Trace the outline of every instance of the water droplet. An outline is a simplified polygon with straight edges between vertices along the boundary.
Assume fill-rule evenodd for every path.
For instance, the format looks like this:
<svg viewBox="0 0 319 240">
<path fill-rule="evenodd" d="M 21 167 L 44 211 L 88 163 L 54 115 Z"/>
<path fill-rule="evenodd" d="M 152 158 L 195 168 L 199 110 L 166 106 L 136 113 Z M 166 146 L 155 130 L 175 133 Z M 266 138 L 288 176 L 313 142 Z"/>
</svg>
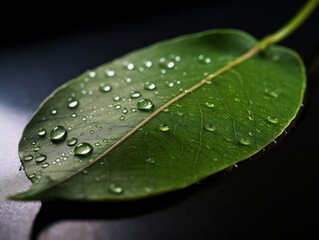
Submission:
<svg viewBox="0 0 319 240">
<path fill-rule="evenodd" d="M 45 163 L 44 163 L 40 166 L 43 168 L 47 168 L 50 164 L 47 162 Z"/>
<path fill-rule="evenodd" d="M 149 90 L 153 90 L 157 87 L 156 86 L 154 83 L 150 82 L 146 82 L 144 85 L 144 89 Z"/>
<path fill-rule="evenodd" d="M 131 78 L 127 77 L 124 78 L 125 82 L 129 83 L 133 80 Z"/>
<path fill-rule="evenodd" d="M 99 91 L 103 92 L 107 92 L 111 91 L 112 87 L 109 85 L 107 85 L 103 83 L 102 82 L 99 86 Z"/>
<path fill-rule="evenodd" d="M 211 63 L 211 59 L 207 57 L 206 57 L 203 55 L 199 55 L 198 58 L 199 61 L 203 63 L 208 63 L 206 64 Z"/>
<path fill-rule="evenodd" d="M 128 113 L 128 109 L 124 107 L 122 111 L 123 115 L 124 114 Z"/>
<path fill-rule="evenodd" d="M 123 192 L 123 188 L 115 184 L 110 184 L 109 189 L 110 192 L 114 194 L 122 194 Z"/>
<path fill-rule="evenodd" d="M 52 115 L 56 115 L 58 111 L 56 110 L 58 109 L 52 109 L 51 112 Z"/>
<path fill-rule="evenodd" d="M 122 98 L 119 96 L 115 95 L 113 98 L 114 101 L 118 101 Z"/>
<path fill-rule="evenodd" d="M 39 146 L 35 146 L 34 148 L 33 146 L 33 151 L 36 152 L 37 152 L 41 149 L 40 148 Z"/>
<path fill-rule="evenodd" d="M 96 76 L 96 72 L 92 71 L 89 71 L 88 73 L 89 77 L 93 78 L 94 77 Z"/>
<path fill-rule="evenodd" d="M 115 76 L 116 72 L 115 74 L 115 71 L 108 69 L 105 71 L 106 76 L 111 77 Z"/>
<path fill-rule="evenodd" d="M 207 124 L 205 127 L 205 129 L 211 132 L 213 132 L 217 129 L 215 127 L 210 124 Z"/>
<path fill-rule="evenodd" d="M 150 61 L 146 61 L 145 64 L 146 67 L 149 68 L 152 66 L 152 62 Z"/>
<path fill-rule="evenodd" d="M 40 137 L 44 137 L 46 134 L 46 130 L 42 128 L 41 127 L 38 131 L 38 136 Z"/>
<path fill-rule="evenodd" d="M 163 125 L 162 123 L 159 127 L 160 131 L 166 132 L 170 130 L 168 129 L 170 129 L 168 125 L 163 123 Z"/>
<path fill-rule="evenodd" d="M 69 98 L 68 101 L 68 107 L 71 108 L 76 108 L 79 104 L 79 102 L 74 98 Z"/>
<path fill-rule="evenodd" d="M 273 124 L 277 124 L 278 123 L 278 119 L 272 116 L 268 116 L 267 119 L 268 122 Z"/>
<path fill-rule="evenodd" d="M 24 161 L 31 161 L 34 157 L 32 155 L 28 154 L 29 155 L 25 155 L 23 158 Z"/>
<path fill-rule="evenodd" d="M 67 141 L 67 145 L 70 146 L 75 146 L 73 145 L 77 144 L 78 140 L 77 138 L 72 138 L 68 140 Z"/>
<path fill-rule="evenodd" d="M 165 84 L 167 87 L 173 87 L 174 85 L 174 83 L 172 82 L 166 81 Z"/>
<path fill-rule="evenodd" d="M 206 102 L 205 105 L 206 107 L 211 108 L 215 107 L 215 105 L 214 104 L 210 102 Z"/>
<path fill-rule="evenodd" d="M 267 94 L 269 96 L 276 98 L 278 97 L 278 93 L 275 92 L 275 91 L 267 89 L 265 89 L 265 94 Z"/>
<path fill-rule="evenodd" d="M 128 70 L 133 70 L 134 68 L 134 64 L 126 61 L 123 63 L 123 66 Z"/>
<path fill-rule="evenodd" d="M 239 142 L 240 144 L 246 146 L 250 145 L 250 141 L 246 139 L 242 138 L 239 140 Z"/>
<path fill-rule="evenodd" d="M 119 120 L 123 121 L 124 119 L 125 121 L 125 116 L 120 116 Z"/>
<path fill-rule="evenodd" d="M 121 108 L 121 105 L 116 105 L 115 104 L 114 109 L 118 109 L 117 110 Z"/>
<path fill-rule="evenodd" d="M 159 63 L 161 67 L 171 69 L 175 67 L 175 63 L 172 61 L 168 60 L 164 58 L 161 58 L 159 61 Z"/>
<path fill-rule="evenodd" d="M 144 111 L 149 111 L 153 110 L 154 106 L 154 105 L 151 100 L 147 99 L 144 99 L 140 100 L 137 104 L 137 109 Z"/>
<path fill-rule="evenodd" d="M 55 143 L 59 143 L 64 142 L 67 136 L 67 130 L 62 126 L 56 126 L 58 127 L 54 127 L 51 131 L 50 136 L 51 141 Z"/>
<path fill-rule="evenodd" d="M 169 113 L 169 108 L 164 108 L 162 111 L 167 113 L 168 111 Z"/>
<path fill-rule="evenodd" d="M 75 113 L 74 113 L 70 116 L 73 118 L 74 118 L 78 115 Z"/>
<path fill-rule="evenodd" d="M 156 162 L 154 158 L 149 158 L 144 161 L 150 164 L 154 164 L 152 165 L 156 164 Z"/>
<path fill-rule="evenodd" d="M 87 156 L 91 154 L 93 150 L 93 146 L 91 144 L 84 142 L 79 144 L 75 147 L 74 152 L 74 154 L 77 156 Z"/>
<path fill-rule="evenodd" d="M 137 91 L 134 91 L 130 93 L 130 97 L 133 98 L 139 98 L 141 95 L 141 93 Z"/>
<path fill-rule="evenodd" d="M 43 154 L 40 154 L 35 157 L 35 161 L 36 163 L 40 163 L 46 160 L 47 158 L 47 156 Z"/>
</svg>

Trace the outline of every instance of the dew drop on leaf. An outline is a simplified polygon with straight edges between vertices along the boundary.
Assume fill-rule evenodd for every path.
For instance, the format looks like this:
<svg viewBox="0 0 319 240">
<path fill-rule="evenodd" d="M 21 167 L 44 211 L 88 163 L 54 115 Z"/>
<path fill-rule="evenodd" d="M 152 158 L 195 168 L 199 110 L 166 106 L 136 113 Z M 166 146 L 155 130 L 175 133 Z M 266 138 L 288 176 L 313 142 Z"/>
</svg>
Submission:
<svg viewBox="0 0 319 240">
<path fill-rule="evenodd" d="M 160 131 L 165 132 L 169 131 L 170 128 L 169 127 L 167 124 L 164 123 L 160 125 L 159 128 Z"/>
<path fill-rule="evenodd" d="M 278 97 L 278 95 L 275 91 L 267 89 L 265 89 L 265 94 L 267 94 L 269 96 L 276 98 Z"/>
<path fill-rule="evenodd" d="M 250 141 L 246 139 L 242 138 L 239 140 L 239 142 L 240 144 L 246 146 L 250 145 Z"/>
<path fill-rule="evenodd" d="M 38 152 L 40 149 L 40 147 L 38 146 L 34 146 L 32 150 L 35 152 Z"/>
<path fill-rule="evenodd" d="M 58 126 L 54 127 L 51 131 L 50 136 L 50 140 L 54 143 L 59 143 L 64 142 L 67 136 L 67 130 L 62 126 Z"/>
<path fill-rule="evenodd" d="M 56 115 L 58 111 L 56 110 L 58 109 L 52 109 L 51 112 L 52 115 Z"/>
<path fill-rule="evenodd" d="M 268 116 L 267 119 L 268 122 L 273 124 L 277 124 L 278 123 L 278 119 L 272 116 Z"/>
<path fill-rule="evenodd" d="M 40 166 L 43 168 L 47 168 L 50 164 L 46 162 L 47 163 L 44 163 Z"/>
<path fill-rule="evenodd" d="M 208 131 L 213 132 L 217 129 L 216 128 L 210 124 L 206 124 L 208 125 L 205 125 L 205 129 Z"/>
<path fill-rule="evenodd" d="M 110 192 L 114 194 L 122 194 L 123 192 L 123 188 L 115 184 L 110 184 L 109 189 Z"/>
<path fill-rule="evenodd" d="M 46 134 L 46 130 L 42 128 L 40 128 L 37 133 L 39 137 L 44 137 Z"/>
<path fill-rule="evenodd" d="M 154 158 L 149 158 L 145 160 L 146 163 L 154 165 L 155 163 L 156 165 L 156 162 Z"/>
<path fill-rule="evenodd" d="M 130 97 L 133 98 L 139 98 L 141 95 L 141 93 L 137 91 L 134 91 L 130 93 Z"/>
<path fill-rule="evenodd" d="M 102 82 L 99 86 L 99 91 L 101 92 L 105 92 L 103 93 L 107 92 L 110 92 L 112 89 L 113 88 L 109 85 L 107 85 L 103 83 Z"/>
<path fill-rule="evenodd" d="M 106 76 L 111 77 L 115 76 L 116 72 L 115 74 L 115 71 L 108 69 L 105 71 Z"/>
<path fill-rule="evenodd" d="M 75 147 L 74 152 L 74 154 L 77 156 L 87 156 L 91 154 L 93 150 L 93 146 L 91 144 L 84 142 L 79 144 Z"/>
<path fill-rule="evenodd" d="M 23 158 L 24 161 L 31 161 L 34 157 L 32 155 L 28 154 L 29 155 L 25 155 Z"/>
<path fill-rule="evenodd" d="M 68 107 L 72 109 L 77 107 L 79 104 L 78 100 L 77 100 L 74 98 L 69 98 L 68 101 Z"/>
<path fill-rule="evenodd" d="M 205 105 L 205 106 L 209 108 L 213 108 L 215 105 L 214 104 L 210 102 L 206 102 Z"/>
<path fill-rule="evenodd" d="M 70 139 L 66 141 L 68 142 L 66 142 L 68 146 L 75 146 L 73 145 L 77 144 L 78 140 L 77 138 L 72 138 Z"/>
<path fill-rule="evenodd" d="M 137 104 L 137 109 L 144 111 L 149 111 L 153 110 L 154 106 L 153 102 L 151 100 L 147 99 L 144 99 L 140 100 Z"/>
<path fill-rule="evenodd" d="M 43 154 L 40 154 L 35 157 L 35 162 L 39 163 L 45 161 L 47 158 L 47 156 Z"/>
<path fill-rule="evenodd" d="M 154 83 L 150 82 L 146 82 L 144 85 L 144 89 L 149 90 L 153 90 L 157 87 L 156 86 Z"/>
</svg>

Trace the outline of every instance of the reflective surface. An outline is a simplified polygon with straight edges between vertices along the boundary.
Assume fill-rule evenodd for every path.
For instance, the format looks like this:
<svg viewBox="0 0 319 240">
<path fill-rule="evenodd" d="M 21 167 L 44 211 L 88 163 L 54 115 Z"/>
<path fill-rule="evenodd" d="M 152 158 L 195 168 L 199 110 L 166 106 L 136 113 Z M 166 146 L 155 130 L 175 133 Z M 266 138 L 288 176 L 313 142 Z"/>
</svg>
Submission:
<svg viewBox="0 0 319 240">
<path fill-rule="evenodd" d="M 24 127 L 33 112 L 45 97 L 61 84 L 85 71 L 102 63 L 109 61 L 130 51 L 163 39 L 211 28 L 229 27 L 242 29 L 258 37 L 275 30 L 291 16 L 303 1 L 296 2 L 288 7 L 276 1 L 268 1 L 264 3 L 245 1 L 246 5 L 233 1 L 225 3 L 198 4 L 190 8 L 147 15 L 143 18 L 129 20 L 103 26 L 95 26 L 89 29 L 85 28 L 68 33 L 52 33 L 50 39 L 36 38 L 32 41 L 0 46 L 0 123 L 1 131 L 0 144 L 1 148 L 0 163 L 0 239 L 12 240 L 19 239 L 83 239 L 154 239 L 240 239 L 247 238 L 264 239 L 285 238 L 290 235 L 301 239 L 311 236 L 314 240 L 318 234 L 315 220 L 319 213 L 318 173 L 319 111 L 319 54 L 319 32 L 315 31 L 319 18 L 318 12 L 299 30 L 286 40 L 283 44 L 298 51 L 306 62 L 309 76 L 307 98 L 300 117 L 291 131 L 277 146 L 257 159 L 246 164 L 231 174 L 214 176 L 188 189 L 156 198 L 130 203 L 113 204 L 109 203 L 75 203 L 61 202 L 53 203 L 27 202 L 16 202 L 5 200 L 6 196 L 26 189 L 31 185 L 20 168 L 17 151 L 18 143 Z"/>
</svg>

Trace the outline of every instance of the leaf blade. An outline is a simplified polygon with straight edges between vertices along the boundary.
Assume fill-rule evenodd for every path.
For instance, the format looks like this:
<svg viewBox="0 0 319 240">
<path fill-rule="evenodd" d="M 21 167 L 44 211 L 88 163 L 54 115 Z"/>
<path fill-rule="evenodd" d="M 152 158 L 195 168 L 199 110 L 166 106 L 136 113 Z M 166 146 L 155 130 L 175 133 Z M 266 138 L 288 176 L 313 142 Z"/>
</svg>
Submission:
<svg viewBox="0 0 319 240">
<path fill-rule="evenodd" d="M 123 200 L 139 198 L 158 194 L 187 186 L 213 173 L 221 170 L 255 153 L 279 135 L 295 116 L 303 97 L 305 82 L 304 72 L 302 63 L 287 50 L 275 46 L 268 53 L 271 57 L 262 58 L 258 56 L 254 57 L 254 63 L 250 60 L 217 77 L 211 84 L 196 90 L 171 106 L 168 113 L 161 112 L 143 126 L 144 130 L 136 132 L 104 158 L 100 160 L 99 164 L 103 163 L 103 167 L 94 163 L 90 167 L 77 163 L 75 173 L 88 171 L 88 174 L 70 174 L 67 170 L 65 175 L 60 172 L 54 172 L 54 179 L 50 173 L 48 179 L 39 184 L 35 184 L 29 193 L 22 194 L 16 197 L 22 199 L 52 199 L 57 198 L 79 200 Z M 181 62 L 176 64 L 179 68 L 176 74 L 171 74 L 168 80 L 173 82 L 174 78 L 183 76 L 181 69 L 187 70 L 187 80 L 185 84 L 179 84 L 186 89 L 201 80 L 206 69 L 216 71 L 222 68 L 225 63 L 240 56 L 255 44 L 255 40 L 246 34 L 232 30 L 216 30 L 209 32 L 184 37 L 158 44 L 152 47 L 133 53 L 111 63 L 117 65 L 119 70 L 124 61 L 137 62 L 151 56 L 154 50 L 156 56 L 155 60 L 160 60 L 161 56 L 168 56 L 173 49 L 177 56 L 181 56 Z M 137 73 L 137 76 L 149 78 L 138 82 L 136 86 L 130 90 L 142 89 L 144 97 L 156 99 L 155 104 L 157 108 L 173 98 L 171 94 L 176 94 L 176 88 L 158 85 L 158 91 L 165 89 L 163 96 L 155 96 L 154 92 L 143 90 L 143 84 L 148 80 L 154 78 L 160 83 L 159 72 Z M 252 79 L 256 72 L 262 76 L 269 68 L 273 69 L 277 66 L 276 72 L 285 75 L 288 79 L 283 82 L 291 89 L 288 97 L 278 90 L 284 87 L 274 80 L 275 76 L 271 76 L 271 80 L 265 80 L 246 82 L 245 78 Z M 243 118 L 249 111 L 253 112 L 251 118 L 261 119 L 258 124 L 270 124 L 277 129 L 272 132 L 264 132 L 267 136 L 254 132 L 254 148 L 252 139 L 249 135 L 249 128 L 253 128 L 248 120 Z M 261 109 L 268 108 L 272 111 L 276 110 L 274 99 L 278 102 L 284 100 L 280 105 L 287 107 L 292 98 L 294 105 L 278 124 L 274 123 L 276 116 L 263 116 Z M 218 63 L 199 65 L 197 57 L 203 52 L 210 59 L 225 58 Z M 278 64 L 278 59 L 270 60 L 274 56 L 278 56 L 290 68 L 297 69 L 293 73 Z M 269 81 L 277 87 L 271 86 L 269 91 L 265 93 L 266 85 L 262 90 L 260 84 L 264 81 Z M 57 96 L 67 85 L 63 85 L 47 102 L 51 99 L 62 98 L 66 99 L 67 95 Z M 158 130 L 158 126 L 163 123 L 171 127 L 168 132 L 162 132 Z M 249 95 L 255 88 L 259 92 L 258 98 L 251 100 Z M 111 188 L 112 184 L 123 190 L 119 193 L 114 193 Z M 262 105 L 251 110 L 252 104 L 248 101 L 257 102 Z M 137 141 L 140 154 L 131 148 Z M 27 153 L 22 145 L 20 149 L 22 158 Z M 29 175 L 33 173 L 34 169 L 25 166 Z M 51 104 L 42 106 L 46 111 L 52 108 Z M 148 112 L 141 112 L 142 119 L 149 116 Z M 100 71 L 111 68 L 107 65 L 100 67 Z M 27 131 L 34 133 L 36 129 L 27 127 Z M 229 151 L 228 155 L 224 153 L 219 151 L 220 148 Z M 117 127 L 125 128 L 117 119 Z M 297 84 L 288 84 L 292 78 Z M 273 123 L 271 123 L 267 117 L 273 117 Z M 164 67 L 165 71 L 176 70 Z M 31 120 L 37 125 L 40 120 Z M 40 112 L 36 114 L 42 117 L 41 108 Z M 154 146 L 161 146 L 158 151 Z M 78 190 L 85 188 L 85 193 Z M 196 59 L 196 66 L 189 65 L 194 63 Z M 190 139 L 195 142 L 184 142 Z M 167 155 L 162 157 L 163 150 Z M 211 153 L 216 155 L 212 160 Z M 206 51 L 214 54 L 209 56 Z M 231 88 L 235 88 L 237 92 L 232 91 Z M 49 189 L 52 182 L 53 189 Z M 70 191 L 73 187 L 77 191 Z M 140 117 L 135 123 L 141 121 Z M 187 54 L 182 53 L 187 49 Z M 168 79 L 167 73 L 164 80 Z M 160 67 L 156 70 L 164 70 Z M 102 176 L 98 180 L 96 176 Z M 54 185 L 58 182 L 63 184 Z M 244 75 L 251 72 L 249 76 Z M 94 185 L 93 189 L 88 188 Z"/>
</svg>

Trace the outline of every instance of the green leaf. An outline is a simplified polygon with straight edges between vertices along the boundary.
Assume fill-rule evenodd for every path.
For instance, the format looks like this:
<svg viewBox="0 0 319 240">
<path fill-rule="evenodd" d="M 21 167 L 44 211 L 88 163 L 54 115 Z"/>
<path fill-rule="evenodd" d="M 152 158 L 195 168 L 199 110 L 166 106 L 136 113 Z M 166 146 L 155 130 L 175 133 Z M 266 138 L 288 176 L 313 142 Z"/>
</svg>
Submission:
<svg viewBox="0 0 319 240">
<path fill-rule="evenodd" d="M 252 156 L 269 144 L 282 133 L 295 117 L 302 102 L 305 88 L 305 75 L 303 63 L 298 55 L 289 49 L 278 46 L 269 47 L 265 52 L 258 54 L 250 54 L 257 41 L 246 33 L 236 30 L 212 30 L 206 32 L 185 36 L 162 42 L 134 52 L 83 74 L 63 85 L 47 98 L 26 126 L 19 148 L 20 157 L 27 175 L 33 184 L 30 190 L 12 197 L 14 199 L 35 199 L 46 200 L 50 199 L 91 200 L 127 200 L 147 197 L 183 188 Z"/>
</svg>

